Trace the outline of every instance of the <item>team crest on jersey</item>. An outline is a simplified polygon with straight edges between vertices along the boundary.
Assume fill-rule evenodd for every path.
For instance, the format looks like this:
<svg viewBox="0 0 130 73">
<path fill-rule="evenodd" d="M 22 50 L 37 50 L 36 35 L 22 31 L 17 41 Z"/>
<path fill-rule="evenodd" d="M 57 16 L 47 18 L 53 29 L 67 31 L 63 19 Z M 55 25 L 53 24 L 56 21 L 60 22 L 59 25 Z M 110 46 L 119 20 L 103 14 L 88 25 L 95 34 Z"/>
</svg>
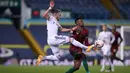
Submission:
<svg viewBox="0 0 130 73">
<path fill-rule="evenodd" d="M 54 24 L 55 24 L 54 20 L 53 23 Z"/>
</svg>

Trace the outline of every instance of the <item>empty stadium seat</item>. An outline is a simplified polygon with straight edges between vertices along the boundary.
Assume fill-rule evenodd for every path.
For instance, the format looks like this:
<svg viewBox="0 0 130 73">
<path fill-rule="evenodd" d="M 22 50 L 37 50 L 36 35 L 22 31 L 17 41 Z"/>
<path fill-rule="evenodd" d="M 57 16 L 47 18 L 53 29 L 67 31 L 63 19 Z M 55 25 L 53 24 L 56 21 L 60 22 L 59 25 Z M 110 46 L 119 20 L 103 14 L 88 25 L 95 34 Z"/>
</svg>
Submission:
<svg viewBox="0 0 130 73">
<path fill-rule="evenodd" d="M 55 0 L 55 7 L 60 9 L 63 10 L 70 10 L 72 14 L 72 18 L 75 18 L 79 16 L 82 16 L 87 19 L 108 19 L 110 14 L 110 12 L 104 8 L 102 4 L 101 5 L 100 0 Z M 33 8 L 45 9 L 48 8 L 49 0 L 25 0 L 26 3 L 28 7 Z"/>
<path fill-rule="evenodd" d="M 119 10 L 122 15 L 126 18 L 130 19 L 130 0 L 112 0 L 112 1 L 116 6 Z"/>
</svg>

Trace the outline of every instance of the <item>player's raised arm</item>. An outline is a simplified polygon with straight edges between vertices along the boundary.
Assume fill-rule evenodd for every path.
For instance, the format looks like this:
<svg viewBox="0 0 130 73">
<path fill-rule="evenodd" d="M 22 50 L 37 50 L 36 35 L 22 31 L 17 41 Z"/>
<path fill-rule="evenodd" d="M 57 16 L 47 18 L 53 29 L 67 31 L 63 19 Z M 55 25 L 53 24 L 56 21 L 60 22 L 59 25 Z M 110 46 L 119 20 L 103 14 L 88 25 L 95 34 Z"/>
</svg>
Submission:
<svg viewBox="0 0 130 73">
<path fill-rule="evenodd" d="M 76 26 L 72 28 L 65 28 L 61 27 L 60 30 L 63 32 L 70 32 L 75 30 L 79 27 L 77 26 Z"/>
<path fill-rule="evenodd" d="M 65 28 L 61 28 L 59 29 L 63 32 L 67 32 L 71 31 L 71 29 Z"/>
<path fill-rule="evenodd" d="M 48 14 L 52 8 L 53 8 L 55 4 L 53 0 L 51 0 L 50 3 L 50 7 L 43 13 L 43 17 L 47 19 L 48 21 L 49 19 L 50 18 Z"/>
</svg>

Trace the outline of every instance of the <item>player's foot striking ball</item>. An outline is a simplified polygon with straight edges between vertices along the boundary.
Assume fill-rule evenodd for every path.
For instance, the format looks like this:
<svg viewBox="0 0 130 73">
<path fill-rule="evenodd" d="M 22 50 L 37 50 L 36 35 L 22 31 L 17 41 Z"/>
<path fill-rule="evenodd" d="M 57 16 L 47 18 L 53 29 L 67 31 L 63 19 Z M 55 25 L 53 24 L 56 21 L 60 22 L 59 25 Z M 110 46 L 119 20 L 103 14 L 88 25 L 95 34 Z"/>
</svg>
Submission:
<svg viewBox="0 0 130 73">
<path fill-rule="evenodd" d="M 83 49 L 87 49 L 89 47 L 85 45 L 82 45 L 84 44 L 76 40 L 72 37 L 62 35 L 58 35 L 58 29 L 62 32 L 72 32 L 78 28 L 78 26 L 76 26 L 72 28 L 64 28 L 60 25 L 59 21 L 61 14 L 61 10 L 57 9 L 54 9 L 54 6 L 55 4 L 53 0 L 51 0 L 50 3 L 50 7 L 43 13 L 43 17 L 47 20 L 47 42 L 51 49 L 53 53 L 53 55 L 51 55 L 45 56 L 45 59 L 54 60 L 59 60 L 60 56 L 61 58 L 60 51 L 60 50 L 58 46 L 61 45 L 68 43 L 70 43 L 76 46 L 77 47 L 79 47 Z M 40 61 L 39 60 L 42 58 L 39 58 L 38 62 L 39 63 Z"/>
</svg>

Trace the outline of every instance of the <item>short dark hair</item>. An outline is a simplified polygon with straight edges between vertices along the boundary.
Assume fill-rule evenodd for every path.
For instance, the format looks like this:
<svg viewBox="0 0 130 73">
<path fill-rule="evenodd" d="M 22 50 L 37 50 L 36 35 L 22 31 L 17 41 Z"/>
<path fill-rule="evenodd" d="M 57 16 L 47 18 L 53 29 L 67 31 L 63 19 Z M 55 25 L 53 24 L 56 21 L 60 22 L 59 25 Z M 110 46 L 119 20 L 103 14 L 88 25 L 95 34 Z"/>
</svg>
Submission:
<svg viewBox="0 0 130 73">
<path fill-rule="evenodd" d="M 57 13 L 62 11 L 58 9 L 54 9 L 54 7 L 51 11 L 51 13 Z"/>
<path fill-rule="evenodd" d="M 101 27 L 106 26 L 107 28 L 107 25 L 106 24 L 102 24 Z"/>
<path fill-rule="evenodd" d="M 75 25 L 76 23 L 79 19 L 84 19 L 81 17 L 79 17 L 75 19 Z"/>
<path fill-rule="evenodd" d="M 116 27 L 116 24 L 113 24 L 114 27 Z"/>
</svg>

